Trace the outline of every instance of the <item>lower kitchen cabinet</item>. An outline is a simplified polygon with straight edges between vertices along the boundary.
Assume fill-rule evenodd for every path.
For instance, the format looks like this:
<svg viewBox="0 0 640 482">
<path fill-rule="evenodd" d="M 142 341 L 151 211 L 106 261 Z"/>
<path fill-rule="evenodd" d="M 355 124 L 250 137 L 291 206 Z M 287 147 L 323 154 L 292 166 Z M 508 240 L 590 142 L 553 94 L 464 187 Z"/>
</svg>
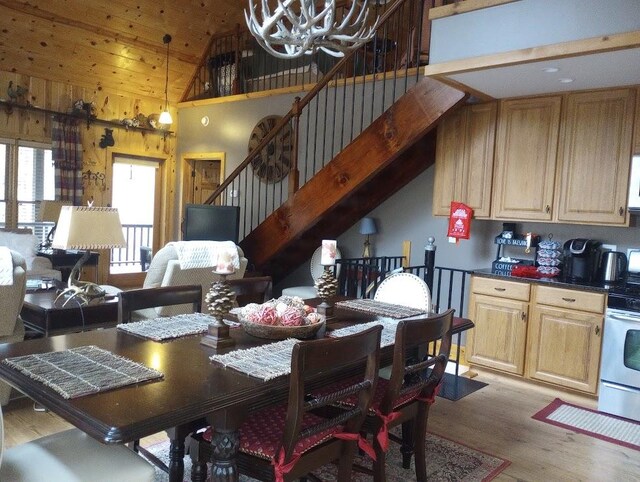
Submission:
<svg viewBox="0 0 640 482">
<path fill-rule="evenodd" d="M 527 368 L 527 377 L 595 394 L 597 388 L 603 316 L 587 313 L 540 306 L 533 306 L 528 335 Z"/>
<path fill-rule="evenodd" d="M 476 325 L 467 338 L 468 359 L 471 364 L 505 372 L 592 394 L 597 392 L 598 376 L 606 294 L 602 293 L 561 288 L 473 276 L 472 280 L 469 316 Z"/>
<path fill-rule="evenodd" d="M 469 317 L 473 320 L 475 326 L 467 340 L 467 350 L 469 362 L 515 374 L 522 375 L 524 370 L 526 331 L 526 322 L 528 314 L 528 303 L 481 295 L 473 296 Z"/>
</svg>

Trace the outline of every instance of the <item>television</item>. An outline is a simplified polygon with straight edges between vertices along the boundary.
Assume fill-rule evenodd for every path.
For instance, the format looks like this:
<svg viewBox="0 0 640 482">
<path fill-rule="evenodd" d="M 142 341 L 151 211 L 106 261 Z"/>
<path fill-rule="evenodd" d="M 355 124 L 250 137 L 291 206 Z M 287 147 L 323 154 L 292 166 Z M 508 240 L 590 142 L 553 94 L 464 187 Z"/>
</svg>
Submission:
<svg viewBox="0 0 640 482">
<path fill-rule="evenodd" d="M 239 235 L 240 208 L 236 206 L 219 206 L 209 205 L 187 204 L 185 207 L 185 211 L 183 227 L 183 240 L 187 241 L 198 240 L 223 241 L 230 240 L 237 244 Z"/>
</svg>

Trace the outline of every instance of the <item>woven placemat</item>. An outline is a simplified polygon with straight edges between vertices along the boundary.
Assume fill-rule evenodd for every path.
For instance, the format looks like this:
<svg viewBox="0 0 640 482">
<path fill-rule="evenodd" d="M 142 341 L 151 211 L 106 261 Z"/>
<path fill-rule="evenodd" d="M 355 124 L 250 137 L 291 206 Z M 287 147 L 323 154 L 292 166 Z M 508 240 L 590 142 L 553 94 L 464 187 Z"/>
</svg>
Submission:
<svg viewBox="0 0 640 482">
<path fill-rule="evenodd" d="M 156 379 L 164 377 L 163 373 L 95 346 L 85 346 L 61 351 L 15 357 L 3 360 L 4 363 L 51 388 L 66 399 L 76 398 L 86 395 L 105 391 L 140 382 Z"/>
<path fill-rule="evenodd" d="M 383 316 L 391 318 L 398 319 L 425 314 L 425 310 L 373 300 L 371 299 L 355 299 L 336 302 L 335 306 L 339 308 L 343 308 L 366 313 Z"/>
<path fill-rule="evenodd" d="M 248 349 L 236 350 L 223 355 L 214 355 L 209 358 L 213 361 L 219 363 L 226 367 L 229 367 L 253 377 L 266 381 L 280 376 L 289 374 L 291 367 L 291 355 L 295 344 L 299 342 L 297 339 L 287 339 L 282 341 Z"/>
<path fill-rule="evenodd" d="M 190 314 L 184 314 L 167 317 L 163 317 L 135 322 L 118 324 L 117 328 L 124 331 L 156 341 L 161 341 L 175 338 L 203 333 L 207 331 L 209 323 L 215 322 L 213 317 L 207 314 L 201 313 L 194 313 Z"/>
<path fill-rule="evenodd" d="M 351 335 L 365 330 L 373 326 L 382 325 L 383 329 L 381 335 L 381 348 L 395 344 L 395 339 L 396 331 L 399 320 L 387 319 L 382 319 L 371 322 L 354 325 L 332 331 L 327 334 L 327 336 L 334 337 L 339 337 Z"/>
</svg>

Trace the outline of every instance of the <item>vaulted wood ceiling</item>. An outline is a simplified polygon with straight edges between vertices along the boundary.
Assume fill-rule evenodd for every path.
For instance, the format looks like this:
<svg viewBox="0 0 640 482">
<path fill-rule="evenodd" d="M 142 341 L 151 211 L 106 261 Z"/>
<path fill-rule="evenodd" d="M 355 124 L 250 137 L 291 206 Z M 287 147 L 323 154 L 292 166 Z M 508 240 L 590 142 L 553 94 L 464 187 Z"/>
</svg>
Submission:
<svg viewBox="0 0 640 482">
<path fill-rule="evenodd" d="M 241 0 L 0 0 L 0 70 L 63 82 L 91 89 L 103 89 L 124 94 L 164 99 L 166 47 L 162 39 L 166 32 L 172 36 L 170 47 L 168 96 L 171 103 L 179 102 L 212 36 L 235 28 L 236 24 L 244 22 L 243 11 L 247 3 Z M 0 98 L 4 97 L 4 86 L 0 86 Z"/>
</svg>

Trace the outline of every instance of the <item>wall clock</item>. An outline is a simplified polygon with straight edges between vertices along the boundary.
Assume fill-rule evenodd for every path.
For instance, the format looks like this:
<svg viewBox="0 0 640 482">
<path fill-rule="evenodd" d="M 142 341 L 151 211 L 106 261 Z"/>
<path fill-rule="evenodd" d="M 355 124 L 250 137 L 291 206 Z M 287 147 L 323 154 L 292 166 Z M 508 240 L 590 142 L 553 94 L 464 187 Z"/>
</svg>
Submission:
<svg viewBox="0 0 640 482">
<path fill-rule="evenodd" d="M 273 140 L 266 145 L 251 161 L 251 165 L 255 175 L 267 183 L 273 183 L 281 181 L 289 172 L 291 166 L 292 134 L 290 125 L 287 124 L 276 136 Z M 251 153 L 280 120 L 282 117 L 273 115 L 265 117 L 258 122 L 251 133 L 248 145 L 248 151 Z"/>
</svg>

